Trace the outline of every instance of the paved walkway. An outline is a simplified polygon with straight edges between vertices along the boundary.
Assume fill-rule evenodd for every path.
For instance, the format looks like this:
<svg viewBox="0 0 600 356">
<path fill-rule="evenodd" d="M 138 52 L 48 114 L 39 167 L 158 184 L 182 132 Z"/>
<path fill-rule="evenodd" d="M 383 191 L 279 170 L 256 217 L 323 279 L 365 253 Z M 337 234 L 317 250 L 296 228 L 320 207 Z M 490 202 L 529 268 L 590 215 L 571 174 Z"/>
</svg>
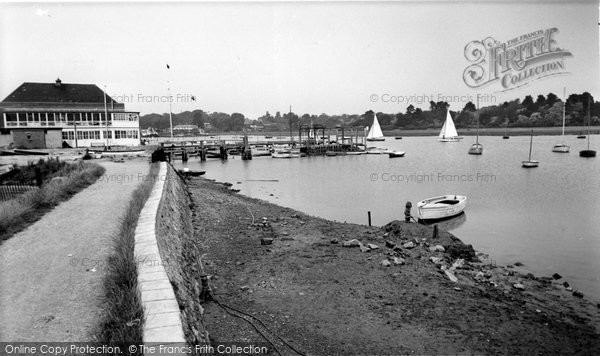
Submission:
<svg viewBox="0 0 600 356">
<path fill-rule="evenodd" d="M 112 246 L 112 236 L 116 233 L 132 192 L 150 168 L 146 160 L 138 159 L 122 163 L 100 162 L 106 169 L 105 175 L 92 185 L 61 204 L 31 226 L 0 245 L 0 341 L 89 341 L 93 330 L 97 327 L 102 310 L 103 290 L 102 284 L 106 268 L 106 262 Z"/>
</svg>

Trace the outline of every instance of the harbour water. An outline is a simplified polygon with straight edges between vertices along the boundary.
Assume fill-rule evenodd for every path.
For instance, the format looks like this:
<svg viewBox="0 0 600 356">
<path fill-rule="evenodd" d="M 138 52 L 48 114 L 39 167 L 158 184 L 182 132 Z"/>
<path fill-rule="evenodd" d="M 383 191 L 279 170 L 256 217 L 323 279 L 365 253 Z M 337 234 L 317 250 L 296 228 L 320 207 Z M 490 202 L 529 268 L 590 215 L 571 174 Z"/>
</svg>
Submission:
<svg viewBox="0 0 600 356">
<path fill-rule="evenodd" d="M 394 219 L 402 219 L 406 202 L 411 200 L 416 217 L 416 203 L 425 198 L 445 194 L 467 195 L 468 199 L 465 215 L 441 224 L 466 243 L 473 244 L 476 250 L 486 253 L 498 264 L 524 263 L 526 269 L 539 276 L 548 276 L 559 272 L 573 287 L 600 299 L 600 160 L 580 158 L 578 152 L 586 147 L 586 141 L 572 136 L 565 137 L 565 142 L 571 146 L 571 152 L 564 154 L 551 152 L 552 146 L 562 140 L 559 136 L 534 136 L 532 159 L 541 161 L 538 168 L 526 169 L 521 167 L 521 161 L 528 158 L 529 136 L 516 136 L 506 140 L 496 136 L 479 137 L 485 151 L 482 156 L 467 155 L 467 150 L 475 139 L 469 136 L 459 143 L 441 143 L 434 137 L 406 137 L 400 141 L 389 138 L 384 142 L 375 142 L 368 145 L 406 151 L 404 158 L 390 158 L 386 155 L 324 156 L 295 159 L 276 159 L 259 156 L 248 162 L 232 156 L 228 161 L 212 160 L 201 162 L 195 158 L 184 164 L 176 161 L 175 165 L 208 171 L 204 177 L 230 183 L 243 194 L 293 208 L 309 214 L 333 220 L 367 224 L 367 211 L 371 212 L 373 225 L 383 225 Z M 596 135 L 591 138 L 593 146 L 598 146 L 600 138 Z"/>
</svg>

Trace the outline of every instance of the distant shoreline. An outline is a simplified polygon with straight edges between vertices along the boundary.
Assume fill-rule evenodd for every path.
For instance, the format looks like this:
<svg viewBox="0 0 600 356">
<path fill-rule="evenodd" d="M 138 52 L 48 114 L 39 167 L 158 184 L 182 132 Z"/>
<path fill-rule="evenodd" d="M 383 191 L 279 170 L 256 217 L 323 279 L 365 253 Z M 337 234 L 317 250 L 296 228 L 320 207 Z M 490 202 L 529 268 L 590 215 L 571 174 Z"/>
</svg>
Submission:
<svg viewBox="0 0 600 356">
<path fill-rule="evenodd" d="M 480 136 L 502 136 L 506 133 L 510 136 L 516 136 L 529 135 L 533 129 L 534 135 L 562 135 L 562 127 L 514 127 L 509 129 L 501 128 L 480 128 L 479 133 Z M 440 133 L 438 128 L 432 128 L 428 129 L 400 130 L 400 129 L 384 131 L 384 135 L 387 137 L 402 136 L 436 136 Z M 587 127 L 583 126 L 574 126 L 570 127 L 565 127 L 565 135 L 578 135 L 580 134 L 587 135 Z M 475 136 L 477 131 L 476 128 L 457 128 L 459 135 L 466 136 Z M 590 129 L 590 134 L 600 134 L 600 129 Z"/>
<path fill-rule="evenodd" d="M 506 129 L 499 127 L 495 128 L 480 128 L 479 133 L 480 136 L 502 136 L 506 133 L 510 136 L 520 136 L 529 135 L 532 129 L 535 135 L 562 135 L 562 127 L 514 127 Z M 435 136 L 439 136 L 440 128 L 428 128 L 426 129 L 405 129 L 383 130 L 384 136 L 389 139 L 396 137 Z M 242 136 L 244 132 L 210 132 L 195 136 L 174 136 L 179 140 L 186 138 L 197 139 L 201 137 L 236 136 Z M 274 131 L 272 132 L 250 132 L 246 134 L 251 137 L 260 136 L 289 137 L 289 131 Z M 565 135 L 587 135 L 588 126 L 569 126 L 565 128 Z M 471 128 L 456 128 L 460 136 L 476 136 L 476 127 Z M 345 137 L 355 137 L 355 132 L 349 127 L 345 132 Z M 593 136 L 600 134 L 600 128 L 591 128 L 590 132 Z M 298 131 L 295 130 L 291 132 L 296 139 L 298 136 Z M 333 128 L 330 132 L 332 136 L 336 134 Z M 163 138 L 168 138 L 168 136 L 159 136 Z M 327 135 L 328 131 L 327 129 L 324 134 Z M 341 130 L 337 135 L 341 135 Z M 362 137 L 359 133 L 359 138 Z"/>
</svg>

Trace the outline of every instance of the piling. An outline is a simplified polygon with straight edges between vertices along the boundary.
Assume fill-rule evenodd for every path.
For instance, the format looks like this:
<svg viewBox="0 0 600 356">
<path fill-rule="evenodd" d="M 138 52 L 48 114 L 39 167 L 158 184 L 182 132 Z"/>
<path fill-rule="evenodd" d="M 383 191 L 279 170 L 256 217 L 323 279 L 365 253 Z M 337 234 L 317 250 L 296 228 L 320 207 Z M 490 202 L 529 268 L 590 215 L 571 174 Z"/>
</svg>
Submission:
<svg viewBox="0 0 600 356">
<path fill-rule="evenodd" d="M 435 239 L 438 237 L 438 225 L 436 224 L 434 225 L 433 226 L 433 234 L 432 238 Z"/>
<path fill-rule="evenodd" d="M 371 221 L 371 213 L 372 212 L 368 211 L 368 225 L 369 227 L 372 226 Z"/>
<path fill-rule="evenodd" d="M 200 146 L 200 160 L 202 161 L 206 161 L 206 151 L 204 147 L 204 141 L 201 141 Z"/>
</svg>

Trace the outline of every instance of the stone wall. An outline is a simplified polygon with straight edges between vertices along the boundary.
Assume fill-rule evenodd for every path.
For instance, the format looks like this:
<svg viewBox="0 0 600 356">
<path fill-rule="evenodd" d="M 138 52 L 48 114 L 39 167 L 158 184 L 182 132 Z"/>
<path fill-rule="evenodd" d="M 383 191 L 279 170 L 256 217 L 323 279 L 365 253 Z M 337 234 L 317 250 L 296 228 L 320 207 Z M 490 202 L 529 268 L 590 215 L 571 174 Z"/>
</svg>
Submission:
<svg viewBox="0 0 600 356">
<path fill-rule="evenodd" d="M 209 342 L 208 333 L 204 327 L 203 310 L 199 298 L 201 288 L 200 273 L 200 256 L 199 251 L 193 242 L 192 209 L 192 204 L 186 184 L 175 171 L 171 165 L 167 163 L 168 167 L 166 177 L 158 177 L 165 180 L 165 185 L 156 220 L 156 233 L 161 257 L 164 262 L 165 268 L 174 290 L 180 310 L 183 327 L 187 343 L 190 345 Z"/>
</svg>

